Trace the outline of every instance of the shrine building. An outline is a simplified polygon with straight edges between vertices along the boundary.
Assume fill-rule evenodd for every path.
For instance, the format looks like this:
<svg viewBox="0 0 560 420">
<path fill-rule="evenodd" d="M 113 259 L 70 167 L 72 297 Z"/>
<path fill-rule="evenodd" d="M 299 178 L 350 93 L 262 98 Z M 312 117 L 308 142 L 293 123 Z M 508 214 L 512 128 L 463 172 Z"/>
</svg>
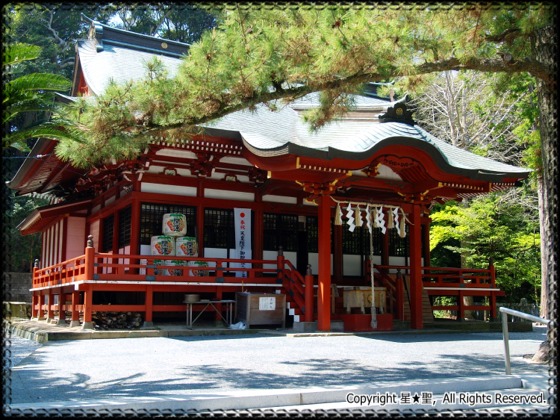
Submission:
<svg viewBox="0 0 560 420">
<path fill-rule="evenodd" d="M 219 312 L 233 310 L 239 315 L 240 299 L 248 296 L 281 297 L 281 324 L 296 328 L 310 325 L 318 331 L 330 331 L 337 325 L 348 331 L 390 330 L 397 321 L 419 330 L 433 318 L 435 296 L 452 296 L 456 302 L 450 308 L 460 320 L 466 310 L 483 310 L 496 319 L 496 298 L 504 293 L 496 286 L 496 273 L 490 262 L 487 269 L 431 267 L 429 249 L 430 208 L 433 203 L 454 200 L 511 188 L 527 177 L 530 171 L 477 155 L 443 142 L 418 126 L 403 101 L 393 101 L 377 94 L 377 85 L 371 82 L 355 99 L 353 110 L 313 132 L 303 118 L 305 111 L 318 106 L 319 94 L 311 94 L 287 104 L 278 102 L 278 111 L 261 104 L 253 110 L 238 111 L 199 127 L 200 131 L 176 143 L 157 137 L 137 159 L 111 162 L 83 171 L 55 157 L 56 140 L 39 139 L 8 186 L 20 195 L 36 193 L 51 196 L 52 204 L 37 209 L 18 226 L 23 235 L 41 233 L 42 252 L 33 271 L 32 293 L 32 318 L 93 328 L 92 315 L 97 312 L 141 312 L 145 326 L 174 319 L 189 322 L 211 301 L 217 320 L 237 321 Z M 92 20 L 88 38 L 77 43 L 73 92 L 62 100 L 102 94 L 111 79 L 118 83 L 140 79 L 146 75 L 146 63 L 157 57 L 174 76 L 189 45 L 117 29 Z M 464 297 L 472 297 L 472 304 L 466 305 Z"/>
</svg>

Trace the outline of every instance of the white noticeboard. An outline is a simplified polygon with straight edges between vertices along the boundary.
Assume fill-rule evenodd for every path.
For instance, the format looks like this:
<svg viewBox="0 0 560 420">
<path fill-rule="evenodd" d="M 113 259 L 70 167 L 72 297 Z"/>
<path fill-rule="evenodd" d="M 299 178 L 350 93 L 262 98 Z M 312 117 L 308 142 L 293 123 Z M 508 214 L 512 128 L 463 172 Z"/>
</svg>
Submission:
<svg viewBox="0 0 560 420">
<path fill-rule="evenodd" d="M 276 308 L 276 298 L 274 297 L 260 297 L 259 300 L 259 310 L 263 311 L 270 310 L 275 310 Z"/>
</svg>

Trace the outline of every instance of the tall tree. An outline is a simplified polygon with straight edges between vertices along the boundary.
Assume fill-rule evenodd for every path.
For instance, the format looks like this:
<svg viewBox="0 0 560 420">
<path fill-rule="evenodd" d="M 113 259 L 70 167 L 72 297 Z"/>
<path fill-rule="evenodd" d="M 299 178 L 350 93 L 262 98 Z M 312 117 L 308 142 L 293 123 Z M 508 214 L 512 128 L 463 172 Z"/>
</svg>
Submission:
<svg viewBox="0 0 560 420">
<path fill-rule="evenodd" d="M 114 20 L 118 24 L 115 26 L 131 31 L 178 41 L 190 44 L 199 40 L 204 31 L 211 29 L 215 26 L 217 21 L 215 15 L 208 11 L 189 3 L 180 4 L 162 4 L 122 5 L 117 8 Z"/>
<path fill-rule="evenodd" d="M 428 84 L 408 104 L 416 108 L 415 121 L 426 130 L 456 146 L 514 165 L 534 167 L 534 139 L 538 131 L 536 127 L 536 96 L 534 92 L 534 80 L 526 76 L 509 77 L 506 82 L 500 74 L 467 71 L 463 72 L 445 72 L 434 75 Z M 431 209 L 431 258 L 435 265 L 459 264 L 460 258 L 466 266 L 484 268 L 491 259 L 496 267 L 497 282 L 505 292 L 509 302 L 517 302 L 522 297 L 527 297 L 534 302 L 540 302 L 540 295 L 535 295 L 536 290 L 540 292 L 540 252 L 539 221 L 537 186 L 538 177 L 533 178 L 522 187 L 457 203 L 449 203 Z"/>
<path fill-rule="evenodd" d="M 3 5 L 3 15 L 6 26 L 3 33 L 3 43 L 22 43 L 34 45 L 41 48 L 41 53 L 37 59 L 22 66 L 19 71 L 23 74 L 38 72 L 57 74 L 71 79 L 74 70 L 75 46 L 77 40 L 85 38 L 90 23 L 82 19 L 82 14 L 92 18 L 103 20 L 108 20 L 114 12 L 114 8 L 98 3 L 61 3 L 57 5 L 53 4 L 37 2 L 16 2 Z"/>
<path fill-rule="evenodd" d="M 497 276 L 497 284 L 505 292 L 509 302 L 519 302 L 521 298 L 527 298 L 532 302 L 538 302 L 540 298 L 540 241 L 538 224 L 526 217 L 527 213 L 525 208 L 517 202 L 500 200 L 502 194 L 491 194 L 474 200 L 467 205 L 450 201 L 440 208 L 433 209 L 431 213 L 430 249 L 435 251 L 430 255 L 436 258 L 446 256 L 446 251 L 451 251 L 454 255 L 461 256 L 465 266 L 476 268 L 487 268 L 489 261 L 493 261 Z"/>
<path fill-rule="evenodd" d="M 27 149 L 27 139 L 43 136 L 47 136 L 59 130 L 45 122 L 50 112 L 53 108 L 54 92 L 66 92 L 71 86 L 71 81 L 62 76 L 48 73 L 31 73 L 11 78 L 4 83 L 3 90 L 3 122 L 4 130 L 2 144 L 4 148 L 13 147 L 23 150 Z M 11 44 L 6 47 L 3 57 L 3 73 L 9 77 L 15 73 L 18 65 L 37 59 L 41 51 L 40 47 L 24 44 Z M 65 135 L 65 131 L 60 134 Z"/>
</svg>

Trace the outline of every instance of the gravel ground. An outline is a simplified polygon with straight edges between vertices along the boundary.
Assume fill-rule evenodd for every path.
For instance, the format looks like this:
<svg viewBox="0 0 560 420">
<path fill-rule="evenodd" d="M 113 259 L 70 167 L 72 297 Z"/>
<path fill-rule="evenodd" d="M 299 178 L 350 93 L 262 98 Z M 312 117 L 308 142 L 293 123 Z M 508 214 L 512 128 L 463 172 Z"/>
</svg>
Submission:
<svg viewBox="0 0 560 420">
<path fill-rule="evenodd" d="M 393 382 L 464 377 L 480 377 L 504 374 L 504 350 L 501 333 L 461 333 L 346 335 L 294 337 L 262 333 L 249 335 L 163 338 L 165 337 L 59 341 L 42 344 L 13 336 L 6 345 L 11 362 L 11 404 L 126 397 L 178 397 L 195 394 L 210 395 L 230 390 L 253 390 L 323 388 L 334 389 L 349 386 Z M 546 336 L 546 327 L 535 327 L 533 332 L 519 332 L 509 333 L 512 374 L 533 373 L 548 374 L 548 366 L 531 363 L 525 356 L 534 353 Z"/>
</svg>

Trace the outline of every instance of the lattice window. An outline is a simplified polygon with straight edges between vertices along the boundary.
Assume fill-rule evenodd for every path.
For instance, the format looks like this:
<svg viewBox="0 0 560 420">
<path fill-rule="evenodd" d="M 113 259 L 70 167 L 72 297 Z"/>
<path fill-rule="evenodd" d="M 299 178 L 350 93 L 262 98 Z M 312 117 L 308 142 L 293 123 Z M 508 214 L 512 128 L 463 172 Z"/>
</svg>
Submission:
<svg viewBox="0 0 560 420">
<path fill-rule="evenodd" d="M 298 250 L 298 215 L 269 214 L 263 214 L 264 230 L 264 249 L 277 251 L 281 245 L 283 251 L 292 251 L 294 252 Z"/>
<path fill-rule="evenodd" d="M 318 253 L 318 232 L 319 234 L 318 225 L 318 218 L 314 216 L 306 216 L 306 220 L 307 242 L 308 252 L 313 253 Z"/>
<path fill-rule="evenodd" d="M 128 245 L 130 245 L 131 231 L 131 206 L 129 206 L 119 212 L 118 215 L 119 224 L 118 241 L 118 247 L 123 248 Z"/>
<path fill-rule="evenodd" d="M 114 215 L 111 215 L 102 220 L 102 225 L 102 252 L 109 252 L 113 250 L 113 243 L 114 221 Z"/>
<path fill-rule="evenodd" d="M 344 254 L 361 255 L 370 256 L 370 244 L 369 231 L 367 227 L 363 226 L 355 228 L 354 232 L 350 232 L 343 223 L 342 230 L 342 250 Z M 373 228 L 373 247 L 374 255 L 381 255 L 382 247 L 383 235 L 380 228 Z"/>
<path fill-rule="evenodd" d="M 409 228 L 407 224 L 405 227 L 406 232 L 406 236 L 402 239 L 398 234 L 397 229 L 389 229 L 389 255 L 392 256 L 406 257 L 409 256 Z"/>
<path fill-rule="evenodd" d="M 143 245 L 151 245 L 151 236 L 162 235 L 163 215 L 169 213 L 180 213 L 186 215 L 187 229 L 186 236 L 196 236 L 196 208 L 194 207 L 175 205 L 148 203 L 142 203 L 141 207 L 140 224 L 140 243 Z"/>
<path fill-rule="evenodd" d="M 204 214 L 204 246 L 211 248 L 219 248 L 232 249 L 235 247 L 234 211 L 227 209 L 205 209 Z"/>
</svg>

